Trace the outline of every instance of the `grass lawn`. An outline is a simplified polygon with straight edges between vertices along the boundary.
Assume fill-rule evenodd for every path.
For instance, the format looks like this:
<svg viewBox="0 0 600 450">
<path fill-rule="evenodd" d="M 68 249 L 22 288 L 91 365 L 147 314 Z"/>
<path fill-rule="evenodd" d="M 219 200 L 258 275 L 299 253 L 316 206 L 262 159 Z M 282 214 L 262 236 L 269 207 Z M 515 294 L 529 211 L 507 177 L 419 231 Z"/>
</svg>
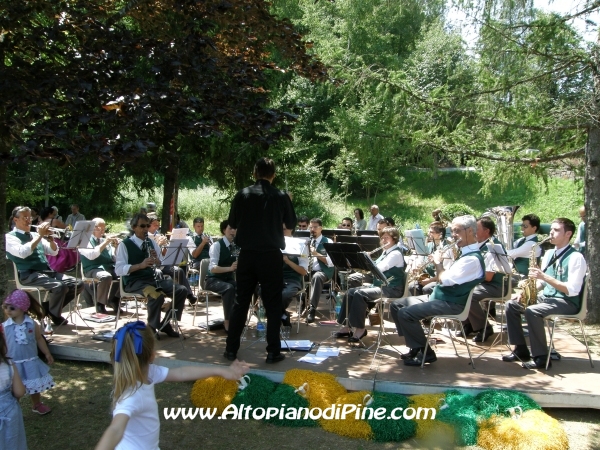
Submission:
<svg viewBox="0 0 600 450">
<path fill-rule="evenodd" d="M 58 361 L 52 366 L 51 372 L 57 385 L 42 398 L 54 410 L 46 416 L 39 416 L 31 412 L 29 397 L 21 399 L 29 448 L 46 450 L 83 449 L 93 448 L 111 420 L 111 401 L 112 373 L 109 365 L 97 363 Z M 327 449 L 377 449 L 410 448 L 416 449 L 455 448 L 451 445 L 432 441 L 417 441 L 413 439 L 402 443 L 380 443 L 344 438 L 317 428 L 289 428 L 279 427 L 252 420 L 224 421 L 214 419 L 210 421 L 192 420 L 166 420 L 161 417 L 161 433 L 160 446 L 162 450 L 178 449 L 227 449 L 231 448 L 252 449 L 269 449 L 273 448 L 290 449 L 322 448 Z M 600 411 L 585 409 L 555 409 L 546 411 L 562 422 L 569 436 L 571 448 L 580 450 L 600 448 Z M 156 395 L 161 413 L 164 407 L 191 407 L 189 396 L 191 383 L 163 383 L 156 386 Z"/>
</svg>

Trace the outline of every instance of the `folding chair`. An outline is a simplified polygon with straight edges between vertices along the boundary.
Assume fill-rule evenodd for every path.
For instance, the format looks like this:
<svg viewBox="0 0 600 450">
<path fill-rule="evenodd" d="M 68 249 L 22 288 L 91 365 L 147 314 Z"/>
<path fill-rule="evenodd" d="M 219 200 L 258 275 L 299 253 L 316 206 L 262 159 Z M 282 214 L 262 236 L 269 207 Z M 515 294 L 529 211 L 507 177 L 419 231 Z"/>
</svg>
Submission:
<svg viewBox="0 0 600 450">
<path fill-rule="evenodd" d="M 489 316 L 490 307 L 492 302 L 494 302 L 503 306 L 501 315 L 499 339 L 502 340 L 502 336 L 503 332 L 502 328 L 504 320 L 505 303 L 511 299 L 513 289 L 512 286 L 512 273 L 507 273 L 509 274 L 504 274 L 502 290 L 502 297 L 493 297 L 481 299 L 479 302 L 480 304 L 486 301 L 488 302 L 486 310 L 486 321 Z M 484 343 L 486 338 L 485 334 L 487 326 L 485 326 L 483 332 L 483 341 Z M 491 348 L 497 343 L 498 338 L 497 336 L 490 347 Z M 504 293 L 505 285 L 508 287 Z M 507 284 L 504 284 L 507 277 Z"/>
<path fill-rule="evenodd" d="M 473 370 L 475 369 L 474 362 L 471 354 L 467 336 L 466 336 L 462 322 L 466 320 L 468 316 L 471 304 L 473 292 L 473 288 L 469 294 L 467 301 L 463 310 L 460 314 L 452 315 L 448 315 L 432 316 L 429 331 L 429 336 L 431 336 L 433 331 L 435 322 L 441 320 L 445 322 L 449 320 L 453 322 L 458 322 L 462 331 L 462 335 L 465 341 Z M 425 357 L 429 343 L 429 339 L 427 339 L 425 348 L 423 352 L 424 356 L 422 360 L 421 368 L 424 368 Z M 450 338 L 457 356 L 459 356 L 454 342 L 455 338 L 454 333 L 450 332 L 449 333 Z"/>
<path fill-rule="evenodd" d="M 550 338 L 550 342 L 546 364 L 546 370 L 548 370 L 549 363 L 553 346 L 553 342 L 554 330 L 556 322 L 560 320 L 569 321 L 578 321 L 582 332 L 591 367 L 594 368 L 592 359 L 584 328 L 582 321 L 585 319 L 587 311 L 587 299 L 588 279 L 584 283 L 583 295 L 580 298 L 580 310 L 575 314 L 570 315 L 566 314 L 558 315 L 551 315 L 544 318 L 544 320 L 548 327 Z M 552 322 L 552 327 L 550 327 L 550 322 Z"/>
</svg>

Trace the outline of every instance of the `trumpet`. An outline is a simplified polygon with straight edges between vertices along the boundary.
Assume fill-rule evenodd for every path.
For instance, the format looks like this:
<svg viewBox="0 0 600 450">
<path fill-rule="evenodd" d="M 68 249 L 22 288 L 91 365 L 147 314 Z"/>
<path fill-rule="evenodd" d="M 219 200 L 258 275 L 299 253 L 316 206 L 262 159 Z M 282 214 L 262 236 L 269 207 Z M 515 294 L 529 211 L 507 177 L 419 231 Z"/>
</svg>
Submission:
<svg viewBox="0 0 600 450">
<path fill-rule="evenodd" d="M 48 227 L 48 230 L 52 232 L 54 237 L 61 238 L 60 233 L 65 234 L 70 231 L 68 228 L 62 229 L 52 227 Z M 36 229 L 40 227 L 42 225 L 33 225 L 33 224 L 29 226 L 36 228 Z"/>
<path fill-rule="evenodd" d="M 202 233 L 201 236 L 201 237 L 203 240 L 205 236 L 206 237 L 208 238 L 208 244 L 211 245 L 213 244 L 213 240 L 211 236 L 210 235 L 206 233 Z"/>
<path fill-rule="evenodd" d="M 114 246 L 116 247 L 118 245 L 122 242 L 122 239 L 117 236 L 121 236 L 120 235 L 119 233 L 113 233 L 111 234 L 105 234 L 105 238 Z"/>
</svg>

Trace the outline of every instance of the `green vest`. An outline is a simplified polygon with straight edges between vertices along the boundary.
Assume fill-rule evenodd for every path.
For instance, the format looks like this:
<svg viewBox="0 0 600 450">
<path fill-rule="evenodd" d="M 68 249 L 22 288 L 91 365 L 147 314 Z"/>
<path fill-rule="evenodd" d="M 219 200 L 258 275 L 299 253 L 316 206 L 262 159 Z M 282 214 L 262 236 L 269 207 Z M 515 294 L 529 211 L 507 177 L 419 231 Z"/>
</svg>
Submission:
<svg viewBox="0 0 600 450">
<path fill-rule="evenodd" d="M 327 264 L 322 262 L 323 261 L 318 260 L 320 271 L 326 275 L 328 279 L 332 278 L 334 271 L 334 267 L 328 267 Z M 327 254 L 323 244 L 332 242 L 326 237 L 322 236 L 321 240 L 316 249 L 316 252 L 324 256 L 327 256 Z M 312 271 L 312 266 L 311 269 Z"/>
<path fill-rule="evenodd" d="M 475 251 L 463 256 L 475 256 L 479 261 L 484 274 L 483 278 L 479 278 L 465 283 L 451 286 L 445 286 L 438 284 L 435 286 L 429 300 L 440 300 L 465 305 L 470 291 L 473 288 L 485 279 L 485 264 L 482 256 L 479 251 Z M 463 257 L 462 255 L 457 260 Z"/>
<path fill-rule="evenodd" d="M 520 274 L 524 275 L 528 275 L 529 269 L 529 257 L 519 257 L 514 259 L 514 264 L 515 268 Z M 523 238 L 518 240 L 515 248 L 520 248 L 527 240 Z M 538 243 L 538 237 L 536 234 L 533 239 L 529 240 Z"/>
<path fill-rule="evenodd" d="M 92 270 L 102 268 L 106 270 L 114 269 L 114 262 L 110 254 L 109 248 L 108 244 L 105 248 L 96 259 L 91 260 L 86 257 L 82 254 L 80 254 L 81 261 L 83 266 L 84 273 Z M 100 245 L 100 240 L 93 236 L 90 238 L 90 242 L 93 248 L 94 248 Z"/>
<path fill-rule="evenodd" d="M 568 263 L 571 256 L 575 251 L 575 250 L 571 245 L 559 259 L 558 268 L 556 262 L 548 266 L 543 272 L 559 281 L 564 282 L 568 281 Z M 546 284 L 543 291 L 543 295 L 546 297 L 559 298 L 566 299 L 578 307 L 581 305 L 581 297 L 582 292 L 574 296 L 570 296 L 558 290 L 547 283 Z M 551 261 L 556 249 L 549 250 L 548 261 Z M 583 283 L 582 285 L 582 291 L 583 289 Z"/>
<path fill-rule="evenodd" d="M 217 265 L 220 267 L 230 267 L 237 259 L 231 255 L 230 248 L 225 244 L 223 238 L 220 238 L 215 245 L 220 245 L 219 259 Z M 223 281 L 228 282 L 233 282 L 235 278 L 234 277 L 233 272 L 217 273 L 218 274 L 213 273 L 209 270 L 207 274 L 207 277 L 217 278 Z"/>
<path fill-rule="evenodd" d="M 27 270 L 44 271 L 50 270 L 46 257 L 44 253 L 44 248 L 42 242 L 39 242 L 34 251 L 26 258 L 21 258 L 6 252 L 6 256 L 15 263 L 19 271 Z M 18 233 L 12 230 L 9 234 L 16 237 L 20 240 L 22 245 L 26 244 L 33 240 L 32 236 L 27 236 L 23 233 Z"/>
<path fill-rule="evenodd" d="M 389 281 L 388 286 L 391 287 L 404 286 L 406 273 L 405 272 L 405 267 L 397 267 L 395 266 L 383 272 L 386 278 L 394 277 Z M 373 284 L 375 286 L 381 286 L 382 282 L 378 279 L 374 279 Z M 374 263 L 376 264 L 383 259 L 383 255 Z M 399 246 L 392 251 L 397 251 L 401 253 Z"/>
<path fill-rule="evenodd" d="M 287 280 L 293 280 L 298 281 L 302 285 L 302 276 L 294 270 L 294 269 L 284 262 L 283 265 L 283 277 L 284 281 Z M 298 265 L 299 263 L 299 257 L 295 256 L 289 256 L 288 254 L 288 259 L 294 263 Z"/>
<path fill-rule="evenodd" d="M 198 256 L 198 257 L 194 258 L 194 261 L 200 261 L 204 259 L 209 258 L 209 251 L 210 245 L 208 242 L 203 248 L 201 252 Z M 202 241 L 202 236 L 196 235 L 193 238 L 194 243 L 197 248 L 201 243 Z"/>
<path fill-rule="evenodd" d="M 121 242 L 126 246 L 128 254 L 128 259 L 127 263 L 133 265 L 142 263 L 148 256 L 148 252 L 144 252 L 128 237 Z M 155 273 L 153 267 L 146 267 L 148 268 L 141 269 L 122 277 L 125 287 L 128 283 L 137 279 L 154 278 Z M 152 241 L 147 240 L 147 245 L 152 245 Z"/>
</svg>

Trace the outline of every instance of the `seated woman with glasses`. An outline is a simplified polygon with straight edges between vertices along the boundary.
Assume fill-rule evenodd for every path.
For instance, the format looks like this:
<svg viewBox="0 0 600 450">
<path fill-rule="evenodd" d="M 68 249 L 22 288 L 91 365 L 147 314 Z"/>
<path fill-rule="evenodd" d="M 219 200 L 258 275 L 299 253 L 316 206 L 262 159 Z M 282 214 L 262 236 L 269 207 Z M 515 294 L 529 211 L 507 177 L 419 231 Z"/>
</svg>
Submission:
<svg viewBox="0 0 600 450">
<path fill-rule="evenodd" d="M 376 267 L 383 273 L 388 281 L 388 286 L 382 286 L 382 282 L 375 277 L 372 285 L 353 288 L 349 289 L 344 298 L 337 322 L 343 326 L 348 318 L 347 323 L 334 337 L 341 338 L 349 338 L 347 342 L 354 343 L 358 342 L 368 334 L 365 328 L 365 320 L 367 312 L 375 306 L 375 301 L 381 297 L 399 298 L 403 295 L 405 284 L 405 269 L 404 258 L 398 245 L 400 237 L 398 230 L 392 227 L 387 227 L 382 230 L 380 240 L 383 247 L 383 253 L 375 262 Z M 349 331 L 354 327 L 354 332 Z"/>
</svg>

